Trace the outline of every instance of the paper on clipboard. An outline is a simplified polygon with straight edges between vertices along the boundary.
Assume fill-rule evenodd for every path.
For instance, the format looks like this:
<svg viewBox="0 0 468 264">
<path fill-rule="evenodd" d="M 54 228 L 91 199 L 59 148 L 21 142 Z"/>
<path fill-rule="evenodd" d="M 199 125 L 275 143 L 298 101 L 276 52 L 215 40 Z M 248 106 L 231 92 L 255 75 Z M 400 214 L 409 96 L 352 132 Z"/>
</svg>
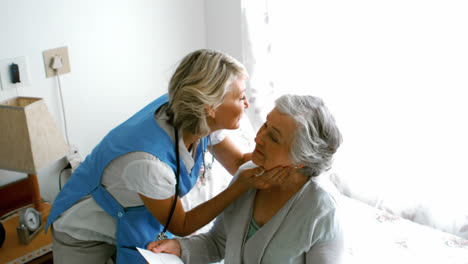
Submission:
<svg viewBox="0 0 468 264">
<path fill-rule="evenodd" d="M 174 255 L 165 253 L 155 253 L 151 251 L 137 247 L 137 249 L 141 254 L 147 261 L 150 264 L 183 264 L 182 260 L 178 257 Z"/>
</svg>

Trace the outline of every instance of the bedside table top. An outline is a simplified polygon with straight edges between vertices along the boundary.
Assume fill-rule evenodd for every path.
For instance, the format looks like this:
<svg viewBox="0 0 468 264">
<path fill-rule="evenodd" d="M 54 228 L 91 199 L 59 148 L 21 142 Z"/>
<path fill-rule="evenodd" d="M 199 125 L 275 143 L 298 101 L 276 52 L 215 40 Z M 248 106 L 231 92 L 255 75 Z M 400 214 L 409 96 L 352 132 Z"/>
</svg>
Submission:
<svg viewBox="0 0 468 264">
<path fill-rule="evenodd" d="M 13 264 L 22 263 L 26 263 L 34 259 L 42 256 L 52 251 L 52 239 L 51 230 L 46 235 L 43 230 L 27 245 L 22 245 L 19 241 L 16 229 L 19 222 L 19 217 L 18 213 L 16 213 L 2 220 L 6 233 L 5 241 L 3 245 L 0 249 L 0 263 Z M 43 218 L 43 222 L 46 222 L 51 206 L 49 203 L 42 203 L 41 207 L 41 211 Z"/>
</svg>

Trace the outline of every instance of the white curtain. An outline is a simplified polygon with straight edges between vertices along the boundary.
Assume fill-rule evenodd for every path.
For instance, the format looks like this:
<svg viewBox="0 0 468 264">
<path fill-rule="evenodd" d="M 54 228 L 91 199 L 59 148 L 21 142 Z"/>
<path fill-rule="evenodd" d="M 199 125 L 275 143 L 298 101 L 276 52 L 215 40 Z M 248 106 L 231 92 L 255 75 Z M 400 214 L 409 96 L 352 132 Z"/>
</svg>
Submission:
<svg viewBox="0 0 468 264">
<path fill-rule="evenodd" d="M 426 223 L 468 237 L 468 224 L 460 231 L 460 223 L 468 223 L 468 196 L 466 192 L 468 185 L 468 171 L 465 165 L 468 160 L 468 98 L 468 5 L 467 1 L 443 0 L 426 1 L 416 0 L 376 1 L 372 0 L 340 1 L 295 1 L 264 0 L 260 1 L 243 1 L 244 59 L 251 74 L 251 86 L 254 92 L 253 114 L 261 120 L 272 107 L 266 103 L 283 93 L 309 94 L 323 98 L 334 115 L 343 134 L 344 142 L 337 154 L 333 170 L 353 195 L 375 205 Z M 425 209 L 423 213 L 415 212 L 415 208 Z"/>
<path fill-rule="evenodd" d="M 243 55 L 243 61 L 250 75 L 247 85 L 247 94 L 250 103 L 250 107 L 247 111 L 248 117 L 255 132 L 262 125 L 268 112 L 272 109 L 275 91 L 272 77 L 273 71 L 272 66 L 271 40 L 269 17 L 267 6 L 267 1 L 259 1 L 242 1 L 242 29 L 243 39 L 242 43 Z"/>
</svg>

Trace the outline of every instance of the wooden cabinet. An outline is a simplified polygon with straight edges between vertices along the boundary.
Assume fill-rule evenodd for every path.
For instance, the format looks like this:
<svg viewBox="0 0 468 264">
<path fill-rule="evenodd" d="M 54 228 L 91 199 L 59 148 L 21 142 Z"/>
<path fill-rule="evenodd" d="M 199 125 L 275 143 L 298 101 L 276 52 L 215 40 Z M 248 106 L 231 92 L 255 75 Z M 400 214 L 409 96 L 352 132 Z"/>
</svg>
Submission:
<svg viewBox="0 0 468 264">
<path fill-rule="evenodd" d="M 16 227 L 19 225 L 19 218 L 18 209 L 23 208 L 29 204 L 30 207 L 34 207 L 41 212 L 44 226 L 51 208 L 50 203 L 38 201 L 31 189 L 37 188 L 37 183 L 31 180 L 31 176 L 23 180 L 15 183 L 0 187 L 0 196 L 2 201 L 0 203 L 1 221 L 5 229 L 5 240 L 0 250 L 0 263 L 5 264 L 34 263 L 52 263 L 52 237 L 51 230 L 46 234 L 43 227 L 39 234 L 27 245 L 21 244 L 18 238 Z"/>
<path fill-rule="evenodd" d="M 2 220 L 6 233 L 6 237 L 3 245 L 0 249 L 0 263 L 10 264 L 29 263 L 52 263 L 52 237 L 50 228 L 46 235 L 43 229 L 28 245 L 24 245 L 20 243 L 17 234 L 16 228 L 19 222 L 19 217 L 18 213 L 16 213 Z M 45 223 L 50 209 L 50 204 L 44 203 L 41 211 L 43 218 L 43 223 Z M 39 261 L 51 261 L 49 262 L 28 262 L 36 259 Z"/>
</svg>

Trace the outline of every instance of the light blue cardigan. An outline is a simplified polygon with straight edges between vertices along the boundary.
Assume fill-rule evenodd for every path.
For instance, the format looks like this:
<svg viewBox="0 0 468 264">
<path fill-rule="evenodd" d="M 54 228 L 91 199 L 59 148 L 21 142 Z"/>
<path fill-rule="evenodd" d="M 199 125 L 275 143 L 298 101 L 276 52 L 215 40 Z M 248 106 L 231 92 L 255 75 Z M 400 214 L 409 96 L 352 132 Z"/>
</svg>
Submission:
<svg viewBox="0 0 468 264">
<path fill-rule="evenodd" d="M 323 263 L 330 264 L 340 263 L 344 251 L 342 230 L 339 219 L 336 203 L 333 197 L 314 180 L 310 179 L 277 213 L 248 240 L 244 243 L 245 238 L 252 215 L 256 190 L 249 190 L 226 209 L 217 219 L 212 229 L 207 233 L 180 239 L 183 262 L 192 264 L 217 262 L 224 258 L 225 264 L 276 263 Z M 253 167 L 254 163 L 249 163 L 243 166 L 240 170 Z"/>
</svg>

